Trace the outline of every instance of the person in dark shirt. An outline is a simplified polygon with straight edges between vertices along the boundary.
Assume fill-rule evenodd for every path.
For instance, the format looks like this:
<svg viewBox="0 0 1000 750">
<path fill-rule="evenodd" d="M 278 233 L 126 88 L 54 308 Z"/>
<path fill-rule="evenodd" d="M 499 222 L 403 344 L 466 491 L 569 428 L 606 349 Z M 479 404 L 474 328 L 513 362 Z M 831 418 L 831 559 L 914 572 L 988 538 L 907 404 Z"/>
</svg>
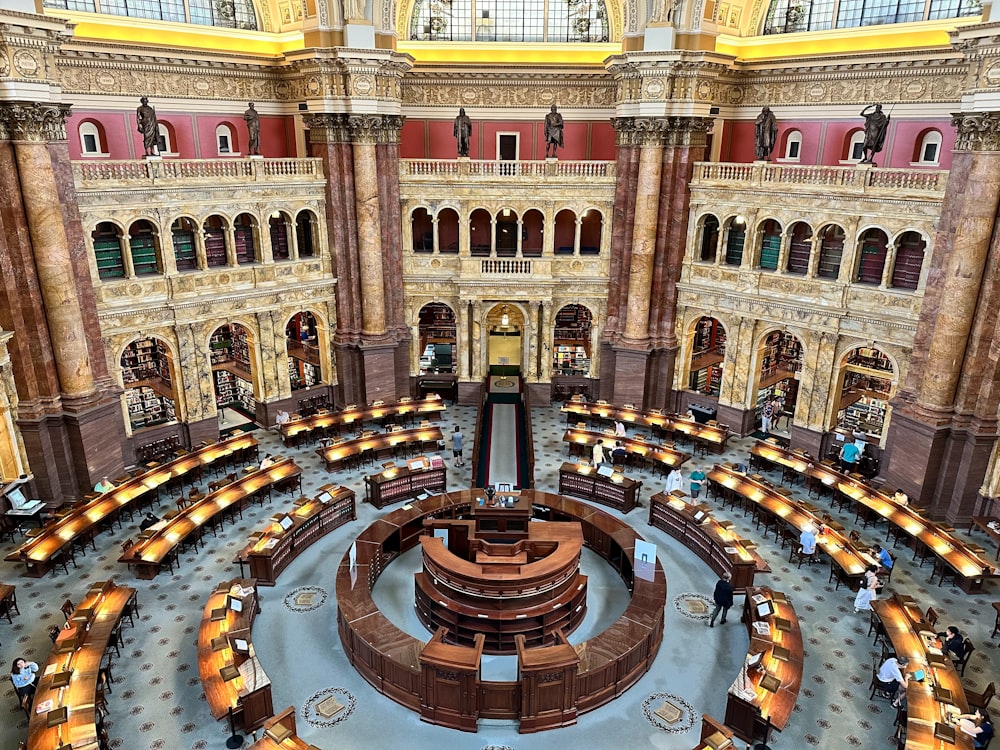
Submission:
<svg viewBox="0 0 1000 750">
<path fill-rule="evenodd" d="M 159 522 L 159 518 L 151 512 L 147 512 L 140 524 L 140 530 L 144 531 Z"/>
<path fill-rule="evenodd" d="M 627 458 L 627 452 L 621 441 L 616 441 L 616 445 L 612 452 L 612 459 L 614 464 L 619 465 L 623 465 Z"/>
<path fill-rule="evenodd" d="M 728 610 L 733 606 L 733 588 L 730 574 L 725 573 L 716 584 L 713 596 L 716 605 L 709 622 L 709 627 L 714 627 L 715 618 L 721 613 L 722 614 L 721 623 L 726 623 Z"/>
<path fill-rule="evenodd" d="M 960 659 L 964 654 L 964 638 L 956 626 L 949 626 L 944 633 L 938 633 L 938 637 L 942 640 L 944 651 L 953 658 Z"/>
</svg>

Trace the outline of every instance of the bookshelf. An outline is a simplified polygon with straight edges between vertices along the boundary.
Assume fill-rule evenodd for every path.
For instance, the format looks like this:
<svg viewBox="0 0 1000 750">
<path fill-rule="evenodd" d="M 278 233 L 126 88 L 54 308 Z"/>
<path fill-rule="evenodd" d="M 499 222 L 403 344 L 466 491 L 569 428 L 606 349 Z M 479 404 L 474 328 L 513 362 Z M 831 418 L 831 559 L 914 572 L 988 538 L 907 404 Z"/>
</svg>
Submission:
<svg viewBox="0 0 1000 750">
<path fill-rule="evenodd" d="M 150 227 L 135 231 L 130 238 L 129 243 L 133 266 L 133 271 L 136 276 L 149 275 L 159 273 L 155 238 Z"/>
<path fill-rule="evenodd" d="M 432 468 L 428 462 L 428 469 L 411 470 L 405 467 L 392 469 L 365 477 L 366 501 L 380 509 L 388 505 L 407 500 L 412 500 L 424 493 L 431 495 L 438 494 L 446 491 L 447 483 L 447 470 L 443 465 Z"/>
<path fill-rule="evenodd" d="M 252 415 L 256 413 L 256 402 L 253 386 L 249 379 L 251 375 L 251 368 L 248 339 L 246 329 L 239 325 L 224 324 L 215 331 L 210 340 L 210 348 L 217 407 L 221 408 L 233 405 Z"/>
<path fill-rule="evenodd" d="M 100 224 L 93 235 L 93 242 L 99 278 L 105 279 L 125 278 L 125 273 L 119 236 L 113 226 L 109 224 Z"/>
<path fill-rule="evenodd" d="M 208 267 L 219 267 L 227 265 L 227 259 L 225 243 L 225 236 L 223 228 L 206 227 L 204 234 L 205 239 L 206 261 Z"/>
<path fill-rule="evenodd" d="M 574 463 L 562 463 L 559 479 L 559 494 L 576 497 L 608 506 L 623 513 L 628 513 L 636 507 L 638 500 L 638 492 L 642 486 L 642 482 L 618 475 L 617 480 L 600 475 L 591 467 L 582 467 Z"/>
<path fill-rule="evenodd" d="M 845 238 L 843 230 L 835 226 L 831 226 L 824 232 L 821 242 L 819 260 L 817 268 L 817 276 L 821 278 L 838 279 Z"/>
<path fill-rule="evenodd" d="M 720 391 L 726 342 L 726 330 L 715 318 L 703 317 L 696 324 L 692 347 L 692 356 L 689 381 L 689 390 L 718 396 Z"/>
<path fill-rule="evenodd" d="M 252 225 L 248 224 L 236 224 L 234 227 L 234 244 L 237 262 L 239 265 L 252 264 L 256 261 L 254 241 L 254 229 Z"/>
<path fill-rule="evenodd" d="M 837 426 L 844 429 L 880 435 L 884 427 L 888 399 L 892 396 L 894 369 L 891 360 L 884 353 L 873 347 L 858 347 L 848 354 L 842 370 L 842 383 L 837 418 Z"/>
<path fill-rule="evenodd" d="M 811 236 L 806 225 L 798 223 L 793 230 L 789 246 L 789 253 L 787 263 L 787 272 L 804 275 L 808 272 L 812 243 Z"/>
<path fill-rule="evenodd" d="M 120 363 L 125 391 L 124 395 L 132 430 L 175 420 L 175 398 L 171 382 L 170 353 L 163 341 L 153 338 L 136 340 L 128 345 L 122 355 Z"/>
<path fill-rule="evenodd" d="M 781 227 L 775 220 L 769 220 L 764 224 L 760 254 L 759 267 L 764 270 L 777 270 L 781 244 Z"/>
<path fill-rule="evenodd" d="M 457 346 L 457 323 L 454 311 L 444 303 L 429 303 L 421 309 L 419 319 L 419 339 L 422 355 L 419 361 L 420 374 L 437 373 L 455 373 L 457 362 L 455 354 Z"/>
<path fill-rule="evenodd" d="M 590 352 L 590 344 L 592 329 L 592 315 L 586 307 L 574 304 L 563 307 L 556 313 L 554 325 L 553 358 L 553 375 L 578 376 L 589 376 L 591 363 Z"/>
<path fill-rule="evenodd" d="M 321 379 L 317 330 L 314 316 L 308 312 L 300 312 L 291 319 L 286 327 L 286 340 L 288 356 L 288 370 L 292 391 L 301 390 L 319 384 Z"/>
</svg>

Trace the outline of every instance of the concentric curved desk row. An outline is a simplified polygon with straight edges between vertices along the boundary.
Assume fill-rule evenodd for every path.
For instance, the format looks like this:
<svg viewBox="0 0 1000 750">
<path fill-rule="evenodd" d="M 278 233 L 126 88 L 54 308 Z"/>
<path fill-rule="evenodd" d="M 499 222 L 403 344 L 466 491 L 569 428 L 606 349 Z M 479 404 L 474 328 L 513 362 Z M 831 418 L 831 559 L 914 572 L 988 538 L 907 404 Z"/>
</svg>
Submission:
<svg viewBox="0 0 1000 750">
<path fill-rule="evenodd" d="M 923 516 L 911 507 L 901 505 L 868 484 L 836 470 L 833 466 L 817 462 L 805 455 L 767 442 L 757 442 L 751 449 L 751 454 L 771 462 L 791 469 L 840 493 L 872 510 L 930 549 L 938 558 L 956 572 L 956 581 L 963 590 L 970 593 L 982 591 L 984 578 L 997 576 L 1000 572 L 948 530 Z"/>
<path fill-rule="evenodd" d="M 707 474 L 713 492 L 718 493 L 720 488 L 734 492 L 757 504 L 762 509 L 800 531 L 808 527 L 815 530 L 824 525 L 818 513 L 805 507 L 791 497 L 782 493 L 763 479 L 745 475 L 729 465 L 716 465 Z M 875 564 L 876 560 L 864 548 L 856 547 L 839 531 L 827 527 L 825 533 L 817 538 L 817 544 L 843 572 L 847 578 L 859 580 L 863 575 L 867 566 Z"/>
<path fill-rule="evenodd" d="M 165 464 L 157 466 L 105 493 L 85 504 L 74 508 L 64 516 L 46 526 L 4 558 L 8 561 L 25 563 L 28 576 L 41 577 L 51 568 L 51 559 L 65 547 L 80 538 L 91 539 L 100 523 L 137 499 L 156 492 L 160 487 L 241 451 L 255 451 L 259 442 L 252 434 L 238 434 L 229 438 L 185 454 Z"/>
<path fill-rule="evenodd" d="M 637 681 L 650 667 L 662 640 L 666 579 L 658 561 L 653 582 L 635 577 L 632 564 L 635 541 L 642 538 L 626 523 L 584 502 L 538 491 L 524 490 L 520 495 L 531 499 L 534 518 L 557 521 L 580 521 L 586 543 L 612 565 L 632 591 L 632 598 L 623 615 L 608 630 L 574 647 L 580 662 L 573 667 L 570 689 L 559 691 L 558 701 L 544 715 L 523 713 L 539 702 L 530 684 L 475 680 L 477 689 L 472 694 L 475 705 L 435 706 L 442 696 L 452 695 L 455 702 L 467 701 L 468 693 L 458 690 L 427 695 L 435 681 L 422 679 L 421 654 L 427 644 L 403 632 L 379 611 L 371 596 L 371 590 L 385 566 L 396 556 L 418 544 L 424 529 L 424 519 L 457 517 L 468 513 L 473 503 L 484 496 L 482 490 L 465 490 L 438 495 L 390 513 L 373 523 L 356 539 L 356 567 L 351 569 L 349 553 L 343 558 L 337 572 L 338 627 L 346 654 L 360 674 L 380 692 L 414 711 L 421 711 L 424 720 L 474 731 L 476 718 L 521 719 L 521 731 L 535 731 L 573 723 L 576 713 L 589 711 L 612 700 Z M 562 665 L 564 645 L 524 650 L 534 671 L 550 656 Z M 474 655 L 475 648 L 448 646 L 459 655 Z M 434 712 L 421 710 L 427 704 Z"/>
<path fill-rule="evenodd" d="M 608 443 L 605 447 L 605 459 L 611 461 L 610 452 L 615 442 L 621 442 L 626 451 L 630 454 L 638 455 L 647 461 L 671 468 L 677 468 L 691 458 L 691 454 L 680 450 L 655 443 L 634 438 L 615 438 L 600 432 L 571 428 L 564 433 L 563 441 L 570 444 L 570 454 L 575 449 L 584 453 L 585 457 L 590 457 L 589 447 L 599 440 Z"/>
<path fill-rule="evenodd" d="M 119 561 L 135 567 L 136 575 L 141 578 L 153 578 L 168 563 L 175 548 L 193 534 L 197 533 L 218 515 L 244 502 L 246 498 L 277 485 L 287 484 L 291 488 L 297 487 L 302 469 L 290 458 L 282 458 L 267 468 L 254 471 L 241 477 L 234 482 L 219 488 L 183 510 L 172 518 L 162 521 L 149 529 L 149 535 L 141 538 L 120 556 Z"/>
<path fill-rule="evenodd" d="M 325 461 L 328 472 L 341 469 L 346 459 L 371 451 L 377 454 L 382 451 L 390 452 L 398 447 L 416 443 L 422 445 L 426 443 L 435 445 L 444 438 L 440 427 L 432 426 L 368 435 L 352 440 L 344 440 L 319 449 L 315 452 Z"/>
<path fill-rule="evenodd" d="M 61 630 L 54 644 L 47 663 L 39 679 L 28 729 L 28 747 L 32 750 L 54 750 L 70 746 L 77 748 L 97 747 L 96 704 L 97 687 L 103 655 L 127 608 L 135 603 L 136 592 L 134 588 L 117 586 L 111 581 L 94 584 L 80 602 L 67 623 L 68 627 Z"/>
<path fill-rule="evenodd" d="M 875 615 L 884 629 L 897 656 L 905 656 L 911 660 L 907 672 L 923 667 L 929 676 L 924 683 L 910 679 L 907 688 L 907 717 L 906 750 L 973 750 L 973 739 L 956 728 L 954 743 L 934 736 L 937 723 L 947 723 L 950 704 L 961 713 L 967 713 L 969 709 L 961 679 L 950 658 L 941 652 L 940 645 L 932 646 L 931 641 L 935 636 L 932 626 L 924 621 L 922 611 L 911 598 L 897 595 L 887 600 L 876 600 L 872 602 Z M 948 695 L 935 694 L 935 685 L 948 691 Z"/>
<path fill-rule="evenodd" d="M 619 407 L 601 403 L 587 403 L 575 396 L 561 408 L 561 412 L 587 418 L 597 418 L 609 421 L 619 421 L 640 427 L 658 428 L 666 432 L 681 433 L 692 439 L 700 441 L 715 452 L 722 453 L 730 434 L 728 426 L 704 424 L 678 414 L 664 414 L 657 411 L 644 412 L 631 408 Z"/>
<path fill-rule="evenodd" d="M 337 412 L 322 411 L 311 416 L 291 420 L 280 427 L 280 433 L 285 444 L 289 445 L 290 441 L 312 431 L 361 423 L 374 420 L 385 420 L 398 417 L 417 417 L 436 420 L 446 408 L 444 401 L 438 396 L 433 395 L 424 399 L 416 400 L 404 400 L 394 403 L 376 406 L 369 406 L 361 408 L 349 407 Z"/>
</svg>

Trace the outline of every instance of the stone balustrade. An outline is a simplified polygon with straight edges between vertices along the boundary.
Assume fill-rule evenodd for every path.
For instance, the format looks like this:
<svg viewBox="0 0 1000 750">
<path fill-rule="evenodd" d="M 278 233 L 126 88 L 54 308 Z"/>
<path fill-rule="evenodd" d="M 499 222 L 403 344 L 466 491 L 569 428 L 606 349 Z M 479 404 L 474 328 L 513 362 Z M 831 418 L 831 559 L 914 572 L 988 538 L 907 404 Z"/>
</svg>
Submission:
<svg viewBox="0 0 1000 750">
<path fill-rule="evenodd" d="M 449 181 L 480 182 L 503 180 L 527 181 L 533 184 L 559 183 L 578 184 L 580 180 L 614 183 L 616 172 L 616 164 L 610 161 L 563 161 L 554 159 L 517 161 L 472 160 L 463 158 L 455 160 L 407 159 L 400 160 L 400 178 L 402 182 L 445 182 Z"/>
<path fill-rule="evenodd" d="M 949 172 L 945 170 L 903 169 L 874 168 L 867 165 L 851 166 L 828 166 L 757 163 L 729 163 L 703 162 L 695 165 L 691 187 L 706 187 L 713 186 L 736 188 L 743 186 L 767 189 L 781 188 L 799 190 L 813 188 L 829 193 L 851 192 L 873 197 L 882 193 L 918 195 L 929 198 L 943 198 Z"/>
<path fill-rule="evenodd" d="M 321 159 L 312 158 L 238 159 L 234 158 L 212 159 L 158 159 L 121 161 L 113 160 L 73 161 L 73 173 L 78 188 L 95 189 L 124 185 L 139 187 L 185 184 L 212 184 L 268 182 L 286 182 L 323 179 Z"/>
</svg>

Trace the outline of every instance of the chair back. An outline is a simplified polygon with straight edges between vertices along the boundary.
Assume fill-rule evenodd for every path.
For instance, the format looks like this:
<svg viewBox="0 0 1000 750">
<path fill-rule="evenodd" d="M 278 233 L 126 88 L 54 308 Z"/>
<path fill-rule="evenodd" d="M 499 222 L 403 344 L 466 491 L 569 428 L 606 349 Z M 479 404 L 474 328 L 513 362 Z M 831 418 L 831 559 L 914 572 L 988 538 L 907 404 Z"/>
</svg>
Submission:
<svg viewBox="0 0 1000 750">
<path fill-rule="evenodd" d="M 925 615 L 925 619 L 932 627 L 935 626 L 939 618 L 936 612 L 932 607 L 928 607 L 927 611 Z"/>
<path fill-rule="evenodd" d="M 63 603 L 60 608 L 62 612 L 66 618 L 68 620 L 75 608 L 75 607 L 70 599 L 66 599 Z"/>
</svg>

